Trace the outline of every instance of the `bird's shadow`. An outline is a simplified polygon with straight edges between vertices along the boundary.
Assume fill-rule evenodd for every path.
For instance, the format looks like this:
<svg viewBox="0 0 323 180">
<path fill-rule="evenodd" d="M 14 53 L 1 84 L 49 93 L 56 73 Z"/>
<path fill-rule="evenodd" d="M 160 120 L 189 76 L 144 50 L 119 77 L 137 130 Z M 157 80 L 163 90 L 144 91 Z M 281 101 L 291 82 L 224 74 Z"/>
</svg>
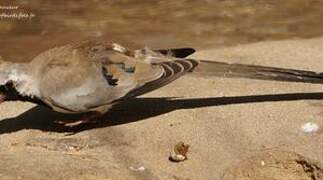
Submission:
<svg viewBox="0 0 323 180">
<path fill-rule="evenodd" d="M 224 97 L 200 98 L 147 98 L 136 98 L 116 105 L 106 114 L 97 120 L 96 123 L 83 123 L 70 127 L 64 126 L 58 122 L 66 120 L 72 121 L 76 121 L 83 115 L 71 115 L 58 113 L 46 108 L 39 106 L 37 106 L 13 118 L 4 119 L 0 121 L 0 134 L 15 132 L 24 129 L 35 129 L 52 132 L 75 133 L 95 128 L 100 128 L 139 121 L 176 110 L 181 109 L 189 109 L 212 106 L 230 105 L 234 104 L 251 103 L 282 101 L 309 100 L 318 100 L 323 99 L 323 93 L 294 93 L 292 94 L 278 94 L 260 95 L 246 96 Z"/>
</svg>

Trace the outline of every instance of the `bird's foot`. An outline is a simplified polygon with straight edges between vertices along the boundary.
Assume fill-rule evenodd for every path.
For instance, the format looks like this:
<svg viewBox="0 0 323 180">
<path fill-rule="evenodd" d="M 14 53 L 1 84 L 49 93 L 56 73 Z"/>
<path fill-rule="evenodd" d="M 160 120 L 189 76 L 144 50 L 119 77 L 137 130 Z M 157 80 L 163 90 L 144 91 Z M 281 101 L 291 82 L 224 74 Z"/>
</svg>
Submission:
<svg viewBox="0 0 323 180">
<path fill-rule="evenodd" d="M 56 123 L 61 125 L 65 127 L 70 127 L 68 128 L 76 127 L 80 125 L 89 124 L 93 124 L 98 122 L 98 118 L 103 114 L 96 112 L 91 112 L 86 114 L 85 114 L 81 116 L 81 117 L 76 120 L 72 120 L 68 121 L 69 120 L 64 120 L 56 121 Z"/>
</svg>

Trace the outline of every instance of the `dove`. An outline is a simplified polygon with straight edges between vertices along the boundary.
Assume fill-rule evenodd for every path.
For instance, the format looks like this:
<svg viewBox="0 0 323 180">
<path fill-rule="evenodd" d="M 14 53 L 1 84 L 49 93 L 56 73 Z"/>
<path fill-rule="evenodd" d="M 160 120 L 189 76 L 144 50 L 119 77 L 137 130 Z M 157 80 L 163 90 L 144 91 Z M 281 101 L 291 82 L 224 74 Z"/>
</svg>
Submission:
<svg viewBox="0 0 323 180">
<path fill-rule="evenodd" d="M 63 113 L 81 113 L 94 112 L 94 114 L 102 115 L 107 112 L 116 104 L 152 91 L 164 86 L 187 74 L 195 74 L 204 76 L 237 77 L 267 80 L 323 84 L 323 74 L 315 72 L 309 71 L 252 65 L 238 64 L 232 64 L 216 61 L 188 58 L 186 57 L 195 52 L 193 48 L 184 48 L 164 50 L 153 50 L 146 48 L 135 50 L 128 49 L 118 44 L 95 40 L 88 40 L 69 44 L 58 47 L 52 48 L 41 53 L 30 61 L 25 63 L 17 63 L 1 60 L 0 67 L 0 101 L 26 101 L 45 106 L 55 111 Z"/>
</svg>

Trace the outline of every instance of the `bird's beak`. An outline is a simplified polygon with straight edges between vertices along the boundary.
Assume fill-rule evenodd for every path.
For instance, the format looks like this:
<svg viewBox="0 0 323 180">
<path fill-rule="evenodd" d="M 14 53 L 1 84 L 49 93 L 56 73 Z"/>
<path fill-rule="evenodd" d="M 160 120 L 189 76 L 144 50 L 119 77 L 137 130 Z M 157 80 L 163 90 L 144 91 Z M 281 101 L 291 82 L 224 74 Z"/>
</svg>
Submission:
<svg viewBox="0 0 323 180">
<path fill-rule="evenodd" d="M 0 104 L 4 102 L 5 101 L 5 97 L 7 97 L 3 94 L 0 94 Z"/>
</svg>

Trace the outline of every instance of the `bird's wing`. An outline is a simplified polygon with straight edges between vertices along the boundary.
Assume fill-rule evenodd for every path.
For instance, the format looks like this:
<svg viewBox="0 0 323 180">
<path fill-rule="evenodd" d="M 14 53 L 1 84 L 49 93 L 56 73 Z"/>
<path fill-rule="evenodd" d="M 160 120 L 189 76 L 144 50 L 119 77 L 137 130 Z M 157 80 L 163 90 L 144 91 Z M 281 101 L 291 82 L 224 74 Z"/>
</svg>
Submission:
<svg viewBox="0 0 323 180">
<path fill-rule="evenodd" d="M 117 85 L 119 80 L 120 83 L 128 81 L 135 82 L 136 85 L 131 89 L 127 89 L 128 92 L 123 96 L 114 99 L 114 101 L 119 101 L 144 94 L 159 88 L 175 80 L 186 73 L 194 69 L 198 65 L 198 61 L 192 60 L 180 59 L 175 57 L 187 56 L 195 51 L 191 48 L 187 48 L 164 50 L 151 50 L 146 48 L 144 49 L 133 51 L 127 49 L 116 44 L 109 45 L 100 43 L 97 47 L 98 51 L 103 53 L 95 53 L 96 55 L 100 54 L 99 58 L 100 58 L 99 62 L 102 62 L 105 76 L 108 81 L 113 85 Z M 163 55 L 167 52 L 171 52 L 173 56 Z M 109 49 L 109 46 L 112 50 L 105 53 L 103 49 Z"/>
<path fill-rule="evenodd" d="M 36 75 L 39 79 L 39 87 L 42 100 L 54 109 L 63 112 L 84 112 L 92 109 L 146 93 L 163 86 L 171 82 L 192 69 L 197 65 L 195 61 L 178 59 L 171 60 L 159 53 L 147 53 L 148 51 L 139 52 L 135 53 L 115 44 L 110 44 L 93 41 L 87 41 L 82 43 L 74 44 L 48 50 L 37 57 L 30 63 L 36 66 L 42 66 L 34 69 Z"/>
</svg>

